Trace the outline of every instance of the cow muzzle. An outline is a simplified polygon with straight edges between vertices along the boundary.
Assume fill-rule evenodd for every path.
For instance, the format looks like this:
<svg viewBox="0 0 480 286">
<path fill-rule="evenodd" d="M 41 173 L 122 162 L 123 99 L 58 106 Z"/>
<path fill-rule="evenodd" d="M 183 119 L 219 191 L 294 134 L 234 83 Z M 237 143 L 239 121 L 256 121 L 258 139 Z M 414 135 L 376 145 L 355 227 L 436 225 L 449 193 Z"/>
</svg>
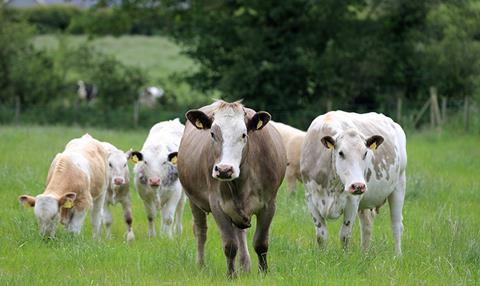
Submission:
<svg viewBox="0 0 480 286">
<path fill-rule="evenodd" d="M 237 178 L 238 177 L 234 175 L 234 170 L 233 166 L 224 164 L 218 164 L 214 166 L 212 176 L 217 179 L 227 181 Z"/>
<path fill-rule="evenodd" d="M 151 187 L 159 187 L 160 185 L 160 178 L 154 177 L 153 178 L 149 178 L 148 183 Z"/>
<path fill-rule="evenodd" d="M 364 194 L 367 190 L 365 183 L 354 183 L 352 184 L 351 184 L 348 190 L 351 194 L 356 195 L 360 195 Z"/>
<path fill-rule="evenodd" d="M 113 180 L 114 185 L 119 186 L 124 184 L 125 183 L 125 179 L 120 177 L 115 177 Z"/>
</svg>

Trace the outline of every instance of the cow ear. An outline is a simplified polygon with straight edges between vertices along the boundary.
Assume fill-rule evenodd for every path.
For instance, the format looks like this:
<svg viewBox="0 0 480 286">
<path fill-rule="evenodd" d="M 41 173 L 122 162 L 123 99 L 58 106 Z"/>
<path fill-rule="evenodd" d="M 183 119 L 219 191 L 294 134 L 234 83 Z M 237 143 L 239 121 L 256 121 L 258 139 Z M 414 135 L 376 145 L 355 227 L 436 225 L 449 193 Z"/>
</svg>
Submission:
<svg viewBox="0 0 480 286">
<path fill-rule="evenodd" d="M 27 195 L 23 195 L 18 197 L 20 204 L 27 208 L 30 207 L 34 207 L 35 205 L 35 197 L 34 197 Z"/>
<path fill-rule="evenodd" d="M 169 154 L 168 157 L 168 161 L 172 163 L 173 165 L 177 165 L 177 158 L 178 152 L 173 152 Z"/>
<path fill-rule="evenodd" d="M 379 146 L 384 142 L 384 138 L 383 137 L 378 135 L 374 135 L 366 140 L 366 146 L 372 150 L 376 150 L 378 147 Z"/>
<path fill-rule="evenodd" d="M 253 131 L 262 129 L 263 127 L 267 125 L 271 118 L 271 115 L 267 112 L 263 111 L 259 111 L 261 112 L 258 112 L 248 121 L 247 126 L 247 130 L 249 131 Z"/>
<path fill-rule="evenodd" d="M 65 208 L 68 209 L 73 207 L 74 206 L 74 202 L 76 198 L 76 193 L 72 192 L 68 192 L 59 199 L 59 207 Z"/>
<path fill-rule="evenodd" d="M 322 144 L 328 149 L 333 149 L 335 146 L 335 140 L 330 136 L 326 136 L 321 139 Z"/>
<path fill-rule="evenodd" d="M 210 129 L 212 124 L 212 120 L 203 112 L 199 110 L 189 110 L 185 115 L 188 120 L 198 129 Z"/>
<path fill-rule="evenodd" d="M 140 161 L 143 161 L 143 154 L 141 152 L 137 151 L 131 151 L 129 157 L 130 155 L 129 160 L 130 158 L 132 162 L 136 164 L 137 163 Z"/>
</svg>

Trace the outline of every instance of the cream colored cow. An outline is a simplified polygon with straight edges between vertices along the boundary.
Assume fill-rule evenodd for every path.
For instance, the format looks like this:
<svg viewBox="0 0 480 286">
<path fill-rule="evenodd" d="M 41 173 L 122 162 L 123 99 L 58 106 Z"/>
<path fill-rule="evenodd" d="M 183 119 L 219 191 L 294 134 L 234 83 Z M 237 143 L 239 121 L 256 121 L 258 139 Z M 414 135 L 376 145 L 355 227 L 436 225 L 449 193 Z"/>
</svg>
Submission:
<svg viewBox="0 0 480 286">
<path fill-rule="evenodd" d="M 38 222 L 41 235 L 50 237 L 54 236 L 58 222 L 64 223 L 66 231 L 80 234 L 88 209 L 92 208 L 91 213 L 94 238 L 100 236 L 102 209 L 105 197 L 107 184 L 107 151 L 100 142 L 93 138 L 88 133 L 81 137 L 70 141 L 63 152 L 56 155 L 50 167 L 47 178 L 47 185 L 43 193 L 34 197 L 27 195 L 20 196 L 19 200 L 25 207 L 34 207 L 34 212 Z"/>
<path fill-rule="evenodd" d="M 270 123 L 278 130 L 282 137 L 283 142 L 287 152 L 287 166 L 286 170 L 287 188 L 288 193 L 292 193 L 295 192 L 297 180 L 302 181 L 300 170 L 300 163 L 301 149 L 305 138 L 306 132 L 300 130 L 285 124 L 278 122 L 270 121 Z"/>
</svg>

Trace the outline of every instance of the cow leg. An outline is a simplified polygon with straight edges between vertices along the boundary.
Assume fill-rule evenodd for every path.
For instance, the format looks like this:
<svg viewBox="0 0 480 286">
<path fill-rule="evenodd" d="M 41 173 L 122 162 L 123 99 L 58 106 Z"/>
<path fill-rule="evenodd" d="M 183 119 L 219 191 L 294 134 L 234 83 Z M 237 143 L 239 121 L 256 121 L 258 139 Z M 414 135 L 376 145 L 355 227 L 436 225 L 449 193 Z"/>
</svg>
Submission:
<svg viewBox="0 0 480 286">
<path fill-rule="evenodd" d="M 211 200 L 210 204 L 212 213 L 214 217 L 216 223 L 220 231 L 223 244 L 224 252 L 227 262 L 227 275 L 232 278 L 236 276 L 235 267 L 235 260 L 238 248 L 238 243 L 235 227 L 232 223 L 230 219 L 223 212 L 217 202 L 212 202 Z"/>
<path fill-rule="evenodd" d="M 154 220 L 156 216 L 157 208 L 158 201 L 156 197 L 156 193 L 147 189 L 146 188 L 145 186 L 139 183 L 135 183 L 136 187 L 141 198 L 143 200 L 144 206 L 148 221 L 148 236 L 150 237 L 154 237 L 156 236 L 156 232 Z"/>
<path fill-rule="evenodd" d="M 193 231 L 197 241 L 197 264 L 202 267 L 205 265 L 204 254 L 204 250 L 207 234 L 207 226 L 206 213 L 190 201 L 190 208 L 192 213 L 194 225 L 193 226 Z"/>
<path fill-rule="evenodd" d="M 286 170 L 286 174 L 285 176 L 287 180 L 287 191 L 290 195 L 291 194 L 295 193 L 296 185 L 296 178 L 295 171 L 292 166 L 287 166 Z"/>
<path fill-rule="evenodd" d="M 359 215 L 361 230 L 361 242 L 363 251 L 367 252 L 370 246 L 372 231 L 373 222 L 374 216 L 371 210 L 367 209 L 363 209 L 365 210 L 360 210 L 358 214 Z"/>
<path fill-rule="evenodd" d="M 347 249 L 351 237 L 353 225 L 357 215 L 360 198 L 359 196 L 354 196 L 348 195 L 346 205 L 344 211 L 344 221 L 340 233 L 340 239 L 342 243 L 344 249 Z"/>
<path fill-rule="evenodd" d="M 133 241 L 135 238 L 132 225 L 133 221 L 132 217 L 131 202 L 130 196 L 128 196 L 120 201 L 122 205 L 123 211 L 124 220 L 127 226 L 127 233 L 126 238 L 127 242 Z"/>
<path fill-rule="evenodd" d="M 182 192 L 181 188 L 177 188 L 171 191 L 171 195 L 166 202 L 161 208 L 161 232 L 167 235 L 168 238 L 172 238 L 172 230 L 174 219 L 175 211 L 178 205 Z"/>
<path fill-rule="evenodd" d="M 392 226 L 392 230 L 395 242 L 395 251 L 396 255 L 402 255 L 401 246 L 401 238 L 403 231 L 403 226 L 402 219 L 403 221 L 402 212 L 404 202 L 405 192 L 405 184 L 406 182 L 405 173 L 403 173 L 399 180 L 398 185 L 396 189 L 388 198 Z"/>
<path fill-rule="evenodd" d="M 314 223 L 316 231 L 317 242 L 320 247 L 325 247 L 327 242 L 328 235 L 328 231 L 327 231 L 325 219 L 323 218 L 313 202 L 313 198 L 311 194 L 307 191 L 306 190 L 305 194 L 307 205 L 311 213 Z"/>
<path fill-rule="evenodd" d="M 93 200 L 93 207 L 91 213 L 91 219 L 93 235 L 94 238 L 100 238 L 101 231 L 102 213 L 103 208 L 106 194 L 105 190 L 100 196 Z"/>
<path fill-rule="evenodd" d="M 85 218 L 87 214 L 87 209 L 81 210 L 74 209 L 72 215 L 72 216 L 69 222 L 65 227 L 66 231 L 73 233 L 77 235 L 80 234 Z"/>
<path fill-rule="evenodd" d="M 253 245 L 258 257 L 259 263 L 259 270 L 262 272 L 267 272 L 268 268 L 267 258 L 268 246 L 269 230 L 271 222 L 275 213 L 276 207 L 274 202 L 269 205 L 265 206 L 263 210 L 257 214 L 257 221 L 255 235 L 254 233 Z"/>
<path fill-rule="evenodd" d="M 241 269 L 245 272 L 250 272 L 251 261 L 248 249 L 247 240 L 247 229 L 242 229 L 236 228 L 237 239 L 239 243 L 239 253 L 240 263 Z"/>
<path fill-rule="evenodd" d="M 186 196 L 182 188 L 181 192 L 181 196 L 176 208 L 175 215 L 175 230 L 177 235 L 181 235 L 183 230 L 182 223 L 182 218 L 186 202 Z"/>
<path fill-rule="evenodd" d="M 111 237 L 111 227 L 113 220 L 112 215 L 107 202 L 105 202 L 102 216 L 104 227 L 105 225 L 105 229 L 106 239 L 110 239 Z"/>
</svg>

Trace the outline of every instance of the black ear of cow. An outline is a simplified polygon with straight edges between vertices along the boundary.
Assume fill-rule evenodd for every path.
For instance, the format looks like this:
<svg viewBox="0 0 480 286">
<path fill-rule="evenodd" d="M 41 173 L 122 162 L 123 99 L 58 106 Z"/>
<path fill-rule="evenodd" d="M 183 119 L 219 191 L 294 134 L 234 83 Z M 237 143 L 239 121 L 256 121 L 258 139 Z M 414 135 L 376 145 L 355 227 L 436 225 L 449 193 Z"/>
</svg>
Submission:
<svg viewBox="0 0 480 286">
<path fill-rule="evenodd" d="M 130 159 L 135 163 L 139 161 L 143 161 L 143 154 L 141 152 L 137 151 L 132 151 L 131 154 Z"/>
<path fill-rule="evenodd" d="M 271 118 L 271 115 L 267 112 L 263 111 L 259 111 L 261 112 L 258 112 L 248 121 L 247 128 L 248 131 L 253 131 L 262 129 L 269 122 Z"/>
<path fill-rule="evenodd" d="M 203 112 L 199 110 L 189 110 L 185 115 L 188 120 L 198 129 L 207 129 L 211 128 L 212 122 L 211 118 L 210 118 Z"/>
<path fill-rule="evenodd" d="M 382 136 L 378 135 L 374 135 L 366 140 L 366 146 L 371 149 L 374 150 L 376 150 L 378 146 L 379 146 L 384 142 L 384 138 Z"/>
<path fill-rule="evenodd" d="M 169 154 L 168 157 L 168 161 L 172 163 L 174 165 L 178 164 L 177 163 L 177 158 L 178 152 L 173 152 Z"/>
<path fill-rule="evenodd" d="M 335 140 L 330 136 L 326 136 L 321 139 L 322 144 L 328 149 L 333 149 L 335 146 Z"/>
</svg>

